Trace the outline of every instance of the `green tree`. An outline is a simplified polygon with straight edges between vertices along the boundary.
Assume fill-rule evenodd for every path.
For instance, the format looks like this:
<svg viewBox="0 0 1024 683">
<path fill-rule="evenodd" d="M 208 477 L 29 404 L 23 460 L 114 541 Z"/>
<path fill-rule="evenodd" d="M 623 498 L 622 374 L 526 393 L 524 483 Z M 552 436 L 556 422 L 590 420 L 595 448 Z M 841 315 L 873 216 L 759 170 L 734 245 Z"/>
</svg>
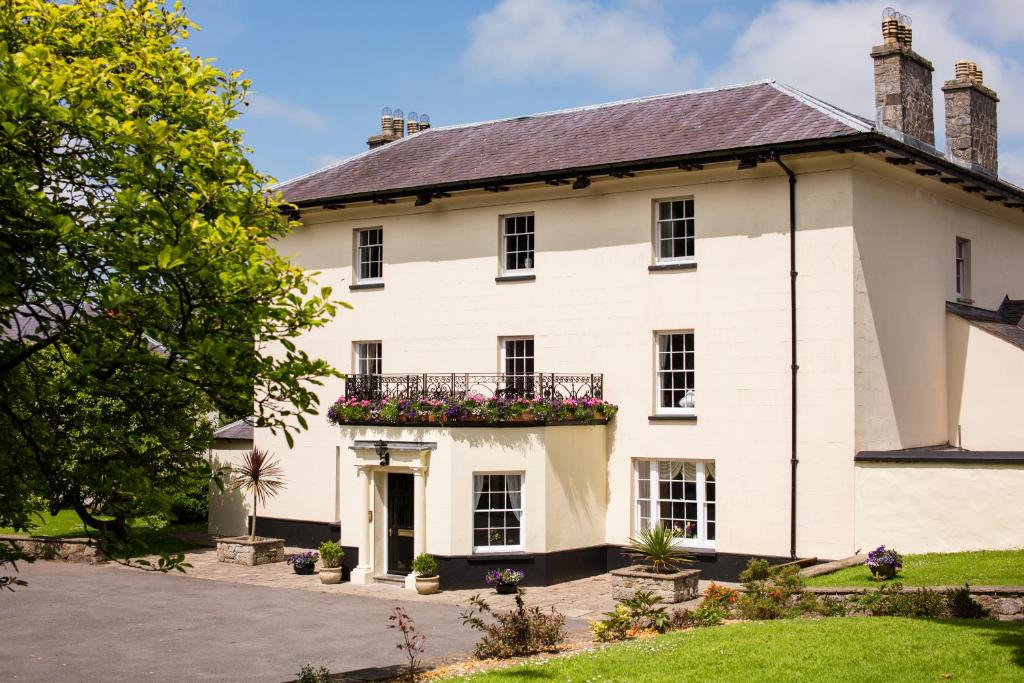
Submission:
<svg viewBox="0 0 1024 683">
<path fill-rule="evenodd" d="M 259 424 L 292 436 L 316 410 L 315 384 L 334 372 L 325 361 L 308 356 L 293 343 L 302 333 L 325 324 L 336 312 L 329 289 L 315 289 L 311 277 L 276 253 L 272 244 L 292 228 L 287 209 L 263 191 L 270 179 L 252 168 L 234 121 L 244 102 L 249 83 L 188 53 L 180 43 L 194 27 L 177 4 L 172 10 L 158 2 L 0 0 L 0 440 L 0 525 L 26 528 L 39 509 L 73 507 L 89 527 L 127 536 L 126 521 L 139 516 L 168 514 L 171 492 L 207 473 L 203 456 L 210 439 L 209 410 L 237 412 L 251 402 Z"/>
</svg>

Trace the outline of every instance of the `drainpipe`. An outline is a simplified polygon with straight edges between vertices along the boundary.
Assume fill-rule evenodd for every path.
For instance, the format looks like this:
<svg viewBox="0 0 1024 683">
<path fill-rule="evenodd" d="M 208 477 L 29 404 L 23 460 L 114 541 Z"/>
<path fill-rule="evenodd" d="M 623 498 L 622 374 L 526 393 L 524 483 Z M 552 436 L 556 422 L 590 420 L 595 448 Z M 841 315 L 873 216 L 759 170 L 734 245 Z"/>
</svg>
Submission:
<svg viewBox="0 0 1024 683">
<path fill-rule="evenodd" d="M 798 274 L 796 270 L 796 174 L 782 161 L 778 152 L 772 152 L 772 158 L 788 176 L 789 186 L 789 207 L 790 287 L 791 347 L 791 414 L 790 501 L 790 559 L 797 559 L 796 548 L 797 508 L 797 469 L 798 465 L 797 448 L 798 383 L 797 378 L 799 367 L 797 361 L 797 297 L 796 282 Z"/>
</svg>

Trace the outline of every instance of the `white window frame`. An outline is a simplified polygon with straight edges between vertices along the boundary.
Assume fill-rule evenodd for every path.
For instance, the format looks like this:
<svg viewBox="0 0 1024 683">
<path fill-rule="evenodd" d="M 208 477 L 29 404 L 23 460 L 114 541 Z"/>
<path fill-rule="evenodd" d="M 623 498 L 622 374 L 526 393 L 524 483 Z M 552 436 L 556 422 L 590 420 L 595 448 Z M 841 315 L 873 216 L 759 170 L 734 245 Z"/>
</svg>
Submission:
<svg viewBox="0 0 1024 683">
<path fill-rule="evenodd" d="M 513 471 L 473 471 L 471 477 L 471 484 L 472 488 L 470 500 L 471 512 L 470 520 L 471 528 L 471 540 L 474 554 L 502 553 L 511 552 L 523 552 L 525 548 L 526 526 L 526 478 L 525 471 Z M 520 543 L 512 545 L 498 545 L 476 546 L 476 531 L 475 516 L 477 512 L 475 498 L 476 494 L 475 480 L 477 476 L 520 476 L 520 504 L 519 531 Z M 505 514 L 513 508 L 506 508 L 499 510 Z M 496 510 L 487 507 L 488 514 Z"/>
<path fill-rule="evenodd" d="M 379 340 L 363 340 L 353 342 L 353 374 L 360 375 L 365 375 L 382 374 L 383 368 L 382 361 L 383 355 L 382 342 Z M 377 372 L 364 372 L 364 365 L 372 360 L 376 360 Z M 376 345 L 376 356 L 367 355 L 367 347 L 372 345 Z"/>
<path fill-rule="evenodd" d="M 633 460 L 632 474 L 633 480 L 633 519 L 632 528 L 635 535 L 641 530 L 642 511 L 641 506 L 644 500 L 649 501 L 650 509 L 648 519 L 649 527 L 661 520 L 659 510 L 662 500 L 670 501 L 676 499 L 660 499 L 660 463 L 664 462 L 692 464 L 696 467 L 696 486 L 697 532 L 693 538 L 678 537 L 674 543 L 679 546 L 692 548 L 715 549 L 718 529 L 717 508 L 718 493 L 717 488 L 718 479 L 717 466 L 714 460 L 688 460 L 673 458 L 642 458 Z M 706 467 L 709 463 L 714 469 L 715 496 L 713 501 L 707 501 L 706 476 Z M 640 489 L 641 477 L 644 467 L 649 467 L 650 498 L 642 498 Z M 715 506 L 715 519 L 711 520 L 715 525 L 715 539 L 707 538 L 708 512 L 709 506 Z"/>
<path fill-rule="evenodd" d="M 653 374 L 654 390 L 653 394 L 655 415 L 665 415 L 696 416 L 696 411 L 695 403 L 697 398 L 695 361 L 697 349 L 695 335 L 693 329 L 681 329 L 679 330 L 659 330 L 654 332 L 654 361 Z M 661 378 L 664 373 L 677 372 L 690 372 L 693 376 L 692 386 L 686 387 L 684 391 L 693 393 L 694 401 L 694 407 L 670 406 L 661 406 L 662 397 Z M 680 369 L 662 370 L 660 365 L 662 352 L 662 338 L 672 335 L 690 335 L 693 344 L 692 362 Z"/>
<path fill-rule="evenodd" d="M 506 376 L 519 376 L 532 378 L 536 371 L 536 343 L 535 338 L 531 335 L 521 335 L 519 336 L 513 336 L 499 337 L 499 373 Z M 513 342 L 525 342 L 527 341 L 531 342 L 533 346 L 533 353 L 529 356 L 512 356 L 511 358 L 516 358 L 529 359 L 532 368 L 529 372 L 517 373 L 509 373 L 507 364 L 510 359 L 507 348 L 508 343 Z M 530 382 L 523 382 L 528 390 L 532 390 L 535 388 L 530 386 Z M 506 383 L 506 387 L 519 386 L 515 383 L 510 384 Z"/>
<path fill-rule="evenodd" d="M 971 242 L 968 238 L 957 237 L 955 245 L 955 283 L 956 295 L 959 300 L 966 301 L 971 301 Z"/>
<path fill-rule="evenodd" d="M 384 247 L 383 228 L 379 225 L 374 227 L 358 228 L 353 231 L 353 259 L 354 281 L 360 284 L 370 284 L 383 283 L 383 251 Z M 379 276 L 373 277 L 362 277 L 364 250 L 368 250 L 374 247 L 379 247 L 380 251 L 379 272 Z M 380 240 L 378 244 L 363 246 L 360 243 L 363 234 L 369 233 L 375 231 L 380 233 Z M 372 263 L 368 258 L 364 263 Z"/>
<path fill-rule="evenodd" d="M 535 226 L 536 222 L 535 215 L 531 212 L 502 215 L 499 222 L 500 250 L 500 273 L 507 274 L 526 275 L 533 274 L 536 263 L 536 235 Z M 522 218 L 528 219 L 530 229 L 529 233 L 517 233 L 530 235 L 531 247 L 528 258 L 531 265 L 521 268 L 509 268 L 507 258 L 509 253 L 507 239 L 511 235 L 507 232 L 509 221 Z M 525 250 L 517 250 L 512 253 L 521 253 Z"/>
<path fill-rule="evenodd" d="M 654 264 L 683 264 L 696 262 L 696 232 L 695 201 L 693 196 L 658 199 L 653 202 L 653 227 L 652 240 Z M 685 239 L 690 240 L 691 250 L 691 256 L 665 257 L 661 256 L 662 232 L 662 227 L 678 221 L 688 222 L 690 229 L 690 237 Z M 660 219 L 661 205 L 674 203 L 672 202 L 689 202 L 691 209 L 690 215 L 679 218 Z"/>
</svg>

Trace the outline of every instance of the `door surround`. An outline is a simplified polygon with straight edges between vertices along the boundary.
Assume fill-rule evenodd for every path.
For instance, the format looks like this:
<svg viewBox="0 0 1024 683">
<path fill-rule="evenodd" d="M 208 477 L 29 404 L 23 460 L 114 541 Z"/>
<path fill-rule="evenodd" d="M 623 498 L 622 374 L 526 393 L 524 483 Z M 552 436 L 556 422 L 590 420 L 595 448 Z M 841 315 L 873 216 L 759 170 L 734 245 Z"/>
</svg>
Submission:
<svg viewBox="0 0 1024 683">
<path fill-rule="evenodd" d="M 354 492 L 361 501 L 359 544 L 359 564 L 352 570 L 351 579 L 354 584 L 374 583 L 374 577 L 387 573 L 387 534 L 386 489 L 387 473 L 413 474 L 413 557 L 426 551 L 426 521 L 425 480 L 428 472 L 430 455 L 436 448 L 436 442 L 385 441 L 389 455 L 383 462 L 376 450 L 377 441 L 358 440 L 349 448 L 355 453 L 359 484 Z M 404 584 L 408 590 L 415 590 L 415 573 L 409 573 Z M 378 499 L 378 492 L 385 497 Z"/>
</svg>

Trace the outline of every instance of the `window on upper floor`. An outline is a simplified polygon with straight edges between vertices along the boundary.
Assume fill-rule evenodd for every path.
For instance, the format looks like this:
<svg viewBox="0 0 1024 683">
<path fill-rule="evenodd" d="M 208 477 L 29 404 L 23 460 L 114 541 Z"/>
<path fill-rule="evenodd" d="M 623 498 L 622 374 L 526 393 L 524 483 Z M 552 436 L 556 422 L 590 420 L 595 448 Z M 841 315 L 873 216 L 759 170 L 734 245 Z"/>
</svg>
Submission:
<svg viewBox="0 0 1024 683">
<path fill-rule="evenodd" d="M 955 265 L 955 286 L 958 299 L 966 301 L 970 300 L 971 286 L 970 280 L 971 272 L 971 245 L 970 240 L 958 237 L 956 238 Z"/>
<path fill-rule="evenodd" d="M 532 393 L 534 389 L 534 338 L 529 336 L 521 337 L 507 337 L 499 339 L 502 371 L 505 376 L 505 389 L 524 394 Z"/>
<path fill-rule="evenodd" d="M 692 331 L 671 331 L 655 333 L 655 406 L 657 414 L 668 414 L 691 415 L 695 414 L 695 366 L 694 335 Z"/>
<path fill-rule="evenodd" d="M 655 262 L 661 264 L 694 262 L 695 258 L 695 231 L 694 200 L 689 198 L 656 201 L 654 239 Z"/>
<path fill-rule="evenodd" d="M 364 375 L 378 375 L 382 373 L 382 343 L 379 341 L 360 341 L 354 343 L 354 366 L 355 374 Z"/>
<path fill-rule="evenodd" d="M 716 516 L 715 512 L 716 490 L 715 463 L 711 461 L 657 460 L 639 460 L 634 463 L 635 531 L 651 528 L 659 524 L 674 531 L 678 544 L 699 547 L 714 547 L 716 536 Z"/>
<path fill-rule="evenodd" d="M 534 236 L 534 216 L 530 214 L 503 216 L 501 220 L 501 230 L 502 272 L 508 274 L 524 274 L 532 272 L 535 263 Z"/>
<path fill-rule="evenodd" d="M 373 228 L 359 229 L 355 231 L 355 279 L 357 283 L 370 283 L 381 282 L 383 278 L 383 228 L 377 227 Z"/>
<path fill-rule="evenodd" d="M 523 484 L 524 477 L 522 473 L 501 474 L 474 474 L 473 479 L 474 511 L 473 532 L 474 552 L 523 551 Z"/>
</svg>

